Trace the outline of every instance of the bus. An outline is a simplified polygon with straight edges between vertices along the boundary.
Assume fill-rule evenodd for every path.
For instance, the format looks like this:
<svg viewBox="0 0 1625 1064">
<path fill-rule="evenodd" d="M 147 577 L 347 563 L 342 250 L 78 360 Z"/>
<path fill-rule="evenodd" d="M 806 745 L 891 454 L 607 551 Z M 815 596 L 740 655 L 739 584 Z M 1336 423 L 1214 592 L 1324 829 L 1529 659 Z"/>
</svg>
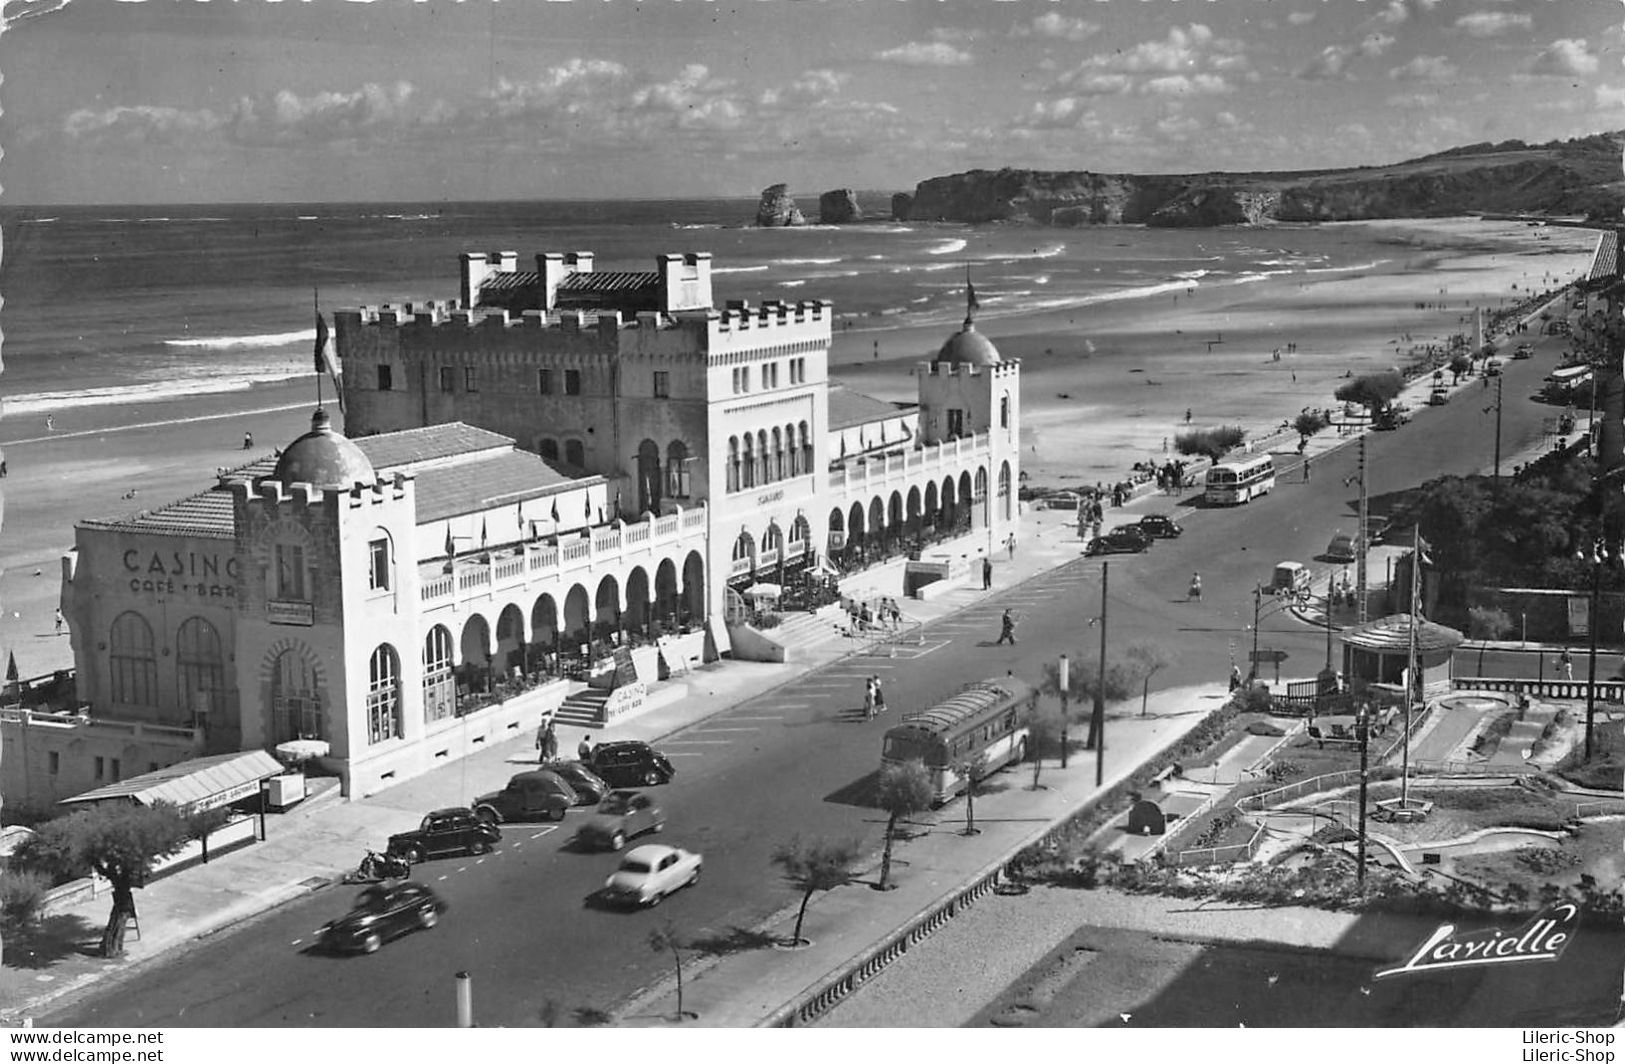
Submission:
<svg viewBox="0 0 1625 1064">
<path fill-rule="evenodd" d="M 1029 737 L 1025 714 L 1038 696 L 1034 688 L 1022 681 L 1008 676 L 969 684 L 954 695 L 928 710 L 908 715 L 884 734 L 882 766 L 921 760 L 930 776 L 936 805 L 947 801 L 965 788 L 967 782 L 954 767 L 980 755 L 983 759 L 983 776 L 1026 759 Z"/>
<path fill-rule="evenodd" d="M 1558 403 L 1568 402 L 1579 390 L 1589 386 L 1592 378 L 1591 366 L 1584 364 L 1574 364 L 1558 368 L 1545 378 L 1542 393 L 1549 402 Z"/>
<path fill-rule="evenodd" d="M 1253 498 L 1270 492 L 1275 486 L 1275 466 L 1271 456 L 1264 455 L 1242 461 L 1217 464 L 1208 470 L 1206 478 L 1205 499 L 1209 505 L 1230 505 L 1249 502 Z"/>
</svg>

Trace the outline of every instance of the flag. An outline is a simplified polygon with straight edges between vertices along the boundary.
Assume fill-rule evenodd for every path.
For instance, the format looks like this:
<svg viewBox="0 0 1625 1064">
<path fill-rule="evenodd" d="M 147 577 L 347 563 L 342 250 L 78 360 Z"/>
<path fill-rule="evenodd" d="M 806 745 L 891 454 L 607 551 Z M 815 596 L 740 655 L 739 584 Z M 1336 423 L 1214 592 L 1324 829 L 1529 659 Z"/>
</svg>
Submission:
<svg viewBox="0 0 1625 1064">
<path fill-rule="evenodd" d="M 1431 549 L 1431 545 L 1424 539 L 1418 536 L 1417 541 L 1417 551 L 1421 564 L 1427 566 L 1432 566 L 1434 562 L 1429 553 Z"/>
<path fill-rule="evenodd" d="M 525 519 L 523 513 L 523 506 L 522 503 L 516 506 L 516 519 L 520 535 L 523 536 L 526 528 Z"/>
<path fill-rule="evenodd" d="M 483 515 L 482 517 L 481 536 L 481 544 L 482 548 L 486 546 L 488 538 L 486 519 Z"/>
<path fill-rule="evenodd" d="M 448 557 L 455 556 L 455 543 L 449 523 L 446 530 L 445 545 L 445 551 Z"/>
<path fill-rule="evenodd" d="M 319 375 L 328 372 L 325 349 L 329 339 L 329 333 L 323 316 L 318 312 L 316 316 L 316 333 L 314 351 L 314 370 Z"/>
<path fill-rule="evenodd" d="M 590 496 L 584 496 L 584 518 L 590 521 L 592 516 L 592 505 Z"/>
<path fill-rule="evenodd" d="M 316 335 L 314 349 L 314 368 L 318 376 L 325 374 L 331 378 L 334 384 L 340 412 L 344 414 L 344 406 L 342 386 L 342 376 L 333 341 L 323 316 L 318 312 L 316 316 Z"/>
<path fill-rule="evenodd" d="M 614 512 L 616 519 L 620 519 L 622 502 L 622 493 L 620 488 L 617 488 L 614 505 Z"/>
<path fill-rule="evenodd" d="M 553 499 L 551 511 L 551 519 L 554 524 L 558 524 L 560 517 L 556 498 Z"/>
<path fill-rule="evenodd" d="M 969 277 L 967 277 L 967 309 L 969 313 L 978 309 L 980 305 Z"/>
</svg>

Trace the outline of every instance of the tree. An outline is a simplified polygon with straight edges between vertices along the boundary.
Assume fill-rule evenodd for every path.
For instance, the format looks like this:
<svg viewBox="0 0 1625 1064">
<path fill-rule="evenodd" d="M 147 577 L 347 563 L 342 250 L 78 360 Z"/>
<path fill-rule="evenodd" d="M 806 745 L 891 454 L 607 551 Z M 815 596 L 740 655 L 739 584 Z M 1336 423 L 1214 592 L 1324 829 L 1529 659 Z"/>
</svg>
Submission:
<svg viewBox="0 0 1625 1064">
<path fill-rule="evenodd" d="M 1402 391 L 1404 384 L 1403 378 L 1397 371 L 1389 370 L 1383 372 L 1356 377 L 1339 387 L 1334 394 L 1335 399 L 1344 402 L 1354 402 L 1366 407 L 1374 421 Z"/>
<path fill-rule="evenodd" d="M 935 797 L 935 790 L 929 774 L 920 760 L 882 765 L 877 786 L 877 805 L 889 814 L 885 830 L 881 874 L 878 889 L 891 889 L 890 878 L 892 852 L 898 822 L 905 817 L 912 816 L 929 809 Z"/>
<path fill-rule="evenodd" d="M 779 846 L 772 855 L 772 862 L 783 869 L 786 877 L 802 894 L 791 945 L 805 944 L 802 934 L 804 918 L 813 893 L 832 890 L 850 883 L 856 876 L 853 866 L 861 852 L 861 845 L 855 839 L 804 841 L 798 834 Z"/>
<path fill-rule="evenodd" d="M 1142 688 L 1142 705 L 1141 716 L 1145 716 L 1148 699 L 1149 683 L 1155 673 L 1170 664 L 1170 660 L 1163 648 L 1158 644 L 1146 642 L 1137 642 L 1128 648 L 1125 655 L 1128 659 L 1128 670 L 1140 680 Z"/>
<path fill-rule="evenodd" d="M 1447 367 L 1454 377 L 1452 384 L 1459 383 L 1460 378 L 1470 372 L 1472 365 L 1470 357 L 1462 352 L 1451 357 Z"/>
<path fill-rule="evenodd" d="M 966 799 L 966 825 L 963 834 L 970 835 L 978 834 L 980 830 L 975 827 L 974 808 L 974 800 L 982 782 L 988 773 L 988 758 L 985 751 L 977 750 L 956 761 L 952 767 L 955 773 L 966 781 L 965 793 Z"/>
<path fill-rule="evenodd" d="M 1075 652 L 1069 656 L 1068 712 L 1066 718 L 1055 717 L 1064 744 L 1069 723 L 1087 716 L 1091 725 L 1085 748 L 1093 749 L 1097 739 L 1092 709 L 1096 693 L 1101 687 L 1097 662 L 1097 652 Z M 1138 677 L 1136 673 L 1120 664 L 1108 661 L 1102 695 L 1104 702 L 1120 701 L 1128 696 Z M 1058 698 L 1060 693 L 1058 662 L 1052 661 L 1044 664 L 1044 676 L 1039 689 L 1042 695 Z"/>
<path fill-rule="evenodd" d="M 690 1015 L 683 1009 L 683 976 L 680 949 L 684 946 L 670 920 L 665 920 L 661 926 L 649 932 L 647 942 L 652 952 L 659 953 L 669 952 L 673 955 L 677 985 L 676 1018 L 680 1022 Z"/>
<path fill-rule="evenodd" d="M 1301 442 L 1306 443 L 1309 437 L 1323 430 L 1327 425 L 1327 419 L 1318 411 L 1305 410 L 1296 416 L 1292 424 L 1293 430 L 1299 434 Z"/>
<path fill-rule="evenodd" d="M 1053 708 L 1035 698 L 1028 704 L 1027 721 L 1033 767 L 1033 777 L 1030 789 L 1038 790 L 1043 754 L 1049 746 L 1057 744 L 1066 732 L 1058 706 Z"/>
<path fill-rule="evenodd" d="M 113 890 L 113 906 L 100 945 L 101 955 L 109 958 L 122 956 L 127 921 L 135 915 L 133 891 L 143 886 L 155 860 L 181 850 L 190 837 L 188 822 L 172 805 L 160 804 L 152 806 L 107 802 L 42 824 L 37 833 L 18 847 L 12 858 L 18 867 L 40 871 L 59 880 L 78 878 L 94 872 L 108 880 Z"/>
</svg>

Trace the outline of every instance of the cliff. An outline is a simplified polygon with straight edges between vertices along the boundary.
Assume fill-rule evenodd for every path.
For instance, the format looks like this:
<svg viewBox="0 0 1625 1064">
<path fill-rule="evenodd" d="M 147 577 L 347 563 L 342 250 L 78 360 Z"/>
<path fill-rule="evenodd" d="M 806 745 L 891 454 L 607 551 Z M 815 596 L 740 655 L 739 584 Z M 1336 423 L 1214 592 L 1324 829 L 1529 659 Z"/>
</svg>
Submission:
<svg viewBox="0 0 1625 1064">
<path fill-rule="evenodd" d="M 908 221 L 1026 222 L 1049 225 L 1134 224 L 1177 227 L 1439 216 L 1479 213 L 1583 215 L 1617 221 L 1625 199 L 1620 160 L 1625 133 L 1613 133 L 1531 147 L 1518 141 L 1468 146 L 1389 166 L 1323 171 L 1149 175 L 1007 169 L 975 171 L 921 181 L 906 208 Z"/>
<path fill-rule="evenodd" d="M 819 219 L 821 224 L 841 224 L 863 220 L 863 214 L 852 189 L 840 189 L 826 192 L 820 196 L 819 207 Z"/>
<path fill-rule="evenodd" d="M 805 224 L 805 219 L 794 201 L 787 193 L 787 185 L 780 182 L 763 190 L 759 203 L 755 225 L 762 227 L 800 226 Z"/>
</svg>

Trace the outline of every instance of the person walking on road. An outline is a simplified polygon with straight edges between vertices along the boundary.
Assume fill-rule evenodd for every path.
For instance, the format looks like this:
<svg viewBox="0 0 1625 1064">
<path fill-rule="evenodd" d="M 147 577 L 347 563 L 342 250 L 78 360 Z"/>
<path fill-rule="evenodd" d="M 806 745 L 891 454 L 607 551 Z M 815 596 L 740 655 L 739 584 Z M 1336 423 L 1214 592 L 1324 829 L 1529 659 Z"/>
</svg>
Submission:
<svg viewBox="0 0 1625 1064">
<path fill-rule="evenodd" d="M 991 589 L 993 570 L 991 559 L 985 557 L 983 560 L 982 572 L 983 580 L 983 590 L 987 590 Z"/>
<path fill-rule="evenodd" d="M 1012 646 L 1017 643 L 1014 635 L 1015 619 L 1010 608 L 1006 608 L 1003 613 L 1001 621 L 1001 633 L 995 645 L 1007 642 Z"/>
<path fill-rule="evenodd" d="M 538 751 L 538 759 L 540 763 L 550 763 L 558 757 L 558 741 L 553 721 L 550 716 L 543 723 L 538 732 L 536 743 Z"/>
<path fill-rule="evenodd" d="M 885 713 L 886 707 L 882 684 L 878 676 L 873 676 L 871 680 L 873 694 L 874 710 L 876 714 Z"/>
<path fill-rule="evenodd" d="M 55 627 L 55 634 L 59 635 L 63 634 L 65 622 L 65 618 L 59 606 L 55 611 L 54 621 Z"/>
<path fill-rule="evenodd" d="M 590 764 L 592 755 L 592 745 L 590 732 L 583 737 L 578 747 L 577 754 L 580 761 L 584 764 Z"/>
<path fill-rule="evenodd" d="M 1202 597 L 1202 588 L 1201 579 L 1199 573 L 1193 573 L 1188 590 L 1187 601 L 1193 601 L 1200 602 Z"/>
<path fill-rule="evenodd" d="M 1565 680 L 1573 680 L 1573 661 L 1572 656 L 1568 648 L 1564 648 L 1559 659 L 1559 663 L 1563 669 Z"/>
<path fill-rule="evenodd" d="M 871 676 L 865 680 L 864 710 L 866 720 L 873 720 L 876 711 L 878 692 L 875 678 Z"/>
<path fill-rule="evenodd" d="M 1229 690 L 1234 691 L 1242 685 L 1242 675 L 1238 665 L 1233 662 L 1230 674 L 1229 683 Z"/>
<path fill-rule="evenodd" d="M 1016 537 L 1014 533 L 1010 533 L 1006 544 L 1008 551 L 1009 558 L 1013 561 L 1016 550 Z"/>
<path fill-rule="evenodd" d="M 1308 482 L 1311 477 L 1311 463 L 1309 457 L 1305 456 L 1302 465 L 1302 478 L 1304 482 Z"/>
</svg>

